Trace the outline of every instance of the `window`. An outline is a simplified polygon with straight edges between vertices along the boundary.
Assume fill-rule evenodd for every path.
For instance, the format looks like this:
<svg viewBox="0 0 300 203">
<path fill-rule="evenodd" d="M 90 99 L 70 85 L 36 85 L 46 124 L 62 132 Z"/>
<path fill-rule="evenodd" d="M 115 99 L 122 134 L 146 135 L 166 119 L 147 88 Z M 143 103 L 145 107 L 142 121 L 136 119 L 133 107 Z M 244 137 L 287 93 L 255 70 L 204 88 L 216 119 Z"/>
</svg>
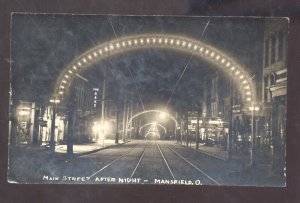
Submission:
<svg viewBox="0 0 300 203">
<path fill-rule="evenodd" d="M 278 37 L 278 61 L 281 61 L 283 58 L 283 42 L 284 38 L 283 40 L 284 37 L 282 32 L 279 32 Z"/>
<path fill-rule="evenodd" d="M 230 80 L 226 80 L 225 85 L 225 97 L 231 96 L 230 95 Z"/>
<path fill-rule="evenodd" d="M 215 77 L 212 81 L 211 86 L 211 97 L 212 99 L 216 98 L 217 91 L 216 93 L 217 81 Z"/>
<path fill-rule="evenodd" d="M 264 93 L 264 101 L 267 101 L 268 99 L 268 93 L 269 89 L 268 84 L 268 77 L 266 77 L 268 76 L 264 77 L 264 88 L 265 86 Z"/>
<path fill-rule="evenodd" d="M 213 117 L 217 117 L 217 103 L 215 102 L 214 101 L 211 105 L 211 116 Z"/>
<path fill-rule="evenodd" d="M 271 64 L 274 64 L 275 62 L 275 57 L 276 43 L 276 38 L 274 34 L 271 38 Z"/>
<path fill-rule="evenodd" d="M 271 86 L 275 85 L 276 83 L 276 75 L 273 73 L 270 78 L 271 80 Z"/>
<path fill-rule="evenodd" d="M 269 64 L 269 40 L 268 38 L 265 42 L 265 66 L 266 68 Z"/>
</svg>

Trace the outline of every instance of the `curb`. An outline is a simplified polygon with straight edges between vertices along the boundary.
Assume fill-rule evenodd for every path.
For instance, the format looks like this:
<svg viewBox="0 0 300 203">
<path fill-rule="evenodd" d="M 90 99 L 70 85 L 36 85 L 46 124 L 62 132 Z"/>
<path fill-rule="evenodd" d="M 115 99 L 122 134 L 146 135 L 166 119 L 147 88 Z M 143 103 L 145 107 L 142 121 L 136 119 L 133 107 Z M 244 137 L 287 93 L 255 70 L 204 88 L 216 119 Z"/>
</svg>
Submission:
<svg viewBox="0 0 300 203">
<path fill-rule="evenodd" d="M 176 143 L 181 146 L 182 146 L 191 150 L 193 150 L 199 153 L 201 153 L 216 159 L 224 161 L 227 161 L 227 159 L 213 154 L 200 150 L 202 149 L 197 150 L 193 148 L 188 147 L 179 143 Z"/>
<path fill-rule="evenodd" d="M 125 144 L 131 141 L 127 141 L 120 144 L 117 144 L 108 146 L 101 148 L 93 150 L 86 152 L 85 152 L 74 154 L 74 156 L 78 156 L 78 157 L 91 154 L 99 151 L 107 149 L 118 146 Z"/>
<path fill-rule="evenodd" d="M 227 161 L 227 158 L 224 158 L 210 153 L 203 151 L 199 150 L 195 150 L 195 149 L 193 150 L 200 152 L 198 153 L 203 153 L 204 154 L 212 157 L 223 161 Z"/>
</svg>

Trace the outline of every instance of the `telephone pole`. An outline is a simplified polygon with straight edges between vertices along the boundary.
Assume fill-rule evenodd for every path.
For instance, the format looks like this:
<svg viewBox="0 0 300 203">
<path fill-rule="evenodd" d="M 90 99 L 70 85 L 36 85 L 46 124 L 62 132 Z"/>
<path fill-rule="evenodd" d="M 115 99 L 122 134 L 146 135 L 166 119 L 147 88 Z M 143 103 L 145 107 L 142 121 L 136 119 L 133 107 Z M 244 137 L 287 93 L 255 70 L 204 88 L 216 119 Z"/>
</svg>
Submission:
<svg viewBox="0 0 300 203">
<path fill-rule="evenodd" d="M 196 133 L 196 150 L 200 149 L 199 148 L 199 125 L 200 111 L 198 101 L 196 105 L 197 105 L 197 118 Z"/>
<path fill-rule="evenodd" d="M 105 126 L 104 128 L 105 122 L 105 110 L 106 94 L 106 68 L 104 68 L 103 71 L 104 72 L 104 76 L 102 88 L 102 93 L 101 110 L 101 118 L 102 134 L 102 140 L 103 138 L 102 144 L 104 148 L 105 132 Z"/>
<path fill-rule="evenodd" d="M 233 103 L 233 89 L 232 80 L 230 80 L 230 96 L 229 113 L 228 132 L 227 143 L 228 157 L 228 161 L 231 161 L 232 159 L 232 135 L 233 131 L 232 126 L 233 128 L 232 123 L 232 119 Z"/>
</svg>

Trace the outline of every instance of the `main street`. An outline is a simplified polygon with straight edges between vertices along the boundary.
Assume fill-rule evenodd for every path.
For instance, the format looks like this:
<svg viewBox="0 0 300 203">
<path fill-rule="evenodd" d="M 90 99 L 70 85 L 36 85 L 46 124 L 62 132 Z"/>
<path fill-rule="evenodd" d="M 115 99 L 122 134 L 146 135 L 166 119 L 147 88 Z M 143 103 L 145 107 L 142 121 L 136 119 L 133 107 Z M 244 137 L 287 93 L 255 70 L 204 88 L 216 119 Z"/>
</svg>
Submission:
<svg viewBox="0 0 300 203">
<path fill-rule="evenodd" d="M 194 184 L 217 185 L 221 184 L 223 180 L 216 173 L 215 163 L 220 161 L 213 160 L 197 152 L 176 144 L 174 141 L 144 140 L 142 141 L 132 141 L 126 144 L 97 152 L 89 155 L 85 155 L 73 160 L 64 162 L 61 166 L 61 170 L 54 176 L 59 177 L 59 181 L 65 182 L 69 182 L 110 183 L 143 183 L 172 184 Z M 45 177 L 47 182 L 51 176 Z"/>
<path fill-rule="evenodd" d="M 41 181 L 47 183 L 86 183 L 95 184 L 116 183 L 161 184 L 177 184 L 200 185 L 198 184 L 209 185 L 246 184 L 247 177 L 243 178 L 242 175 L 243 165 L 236 163 L 230 163 L 211 157 L 200 152 L 175 143 L 175 141 L 147 140 L 135 140 L 122 145 L 99 151 L 88 155 L 84 155 L 76 158 L 62 161 L 57 165 L 56 170 L 51 169 L 48 173 L 42 174 Z"/>
<path fill-rule="evenodd" d="M 244 161 L 233 160 L 229 161 L 218 159 L 201 152 L 201 145 L 198 151 L 194 149 L 179 144 L 175 141 L 161 140 L 132 140 L 129 142 L 104 149 L 84 155 L 75 155 L 72 157 L 68 157 L 64 154 L 57 153 L 53 155 L 49 150 L 42 150 L 38 148 L 25 148 L 12 152 L 16 157 L 10 160 L 10 177 L 9 182 L 36 182 L 48 184 L 52 183 L 57 184 L 61 183 L 64 184 L 176 184 L 199 185 L 266 185 L 271 186 L 284 184 L 284 180 L 267 172 L 259 168 L 249 168 Z"/>
</svg>

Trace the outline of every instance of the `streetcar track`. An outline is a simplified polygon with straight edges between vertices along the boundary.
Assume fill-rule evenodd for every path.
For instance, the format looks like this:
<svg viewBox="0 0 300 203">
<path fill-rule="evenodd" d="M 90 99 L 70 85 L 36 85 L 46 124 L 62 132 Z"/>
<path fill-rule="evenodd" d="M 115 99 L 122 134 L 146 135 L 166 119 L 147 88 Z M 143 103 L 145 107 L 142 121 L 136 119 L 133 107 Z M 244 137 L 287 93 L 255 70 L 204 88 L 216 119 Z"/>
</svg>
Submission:
<svg viewBox="0 0 300 203">
<path fill-rule="evenodd" d="M 202 170 L 200 169 L 192 163 L 182 156 L 177 152 L 168 146 L 167 146 L 170 150 L 182 159 L 191 166 L 199 172 L 206 176 L 208 179 L 212 181 L 216 184 L 220 186 L 221 184 L 217 181 L 211 177 Z"/>
<path fill-rule="evenodd" d="M 120 156 L 115 159 L 114 159 L 103 167 L 94 173 L 90 176 L 88 177 L 90 178 L 101 172 L 112 164 L 116 161 L 124 157 L 128 154 L 139 145 L 137 143 L 135 146 L 130 149 Z"/>
<path fill-rule="evenodd" d="M 132 151 L 139 145 L 137 144 L 129 150 L 125 152 L 125 153 L 113 160 L 103 167 L 91 175 L 90 178 L 101 172 L 111 165 L 115 162 L 121 159 L 127 155 Z M 139 165 L 139 163 L 142 159 L 142 157 L 143 157 L 147 147 L 149 146 L 149 142 L 143 151 L 142 155 L 141 155 L 138 163 Z M 130 178 L 133 176 L 135 171 L 132 174 L 132 176 Z M 136 169 L 138 166 L 137 164 Z"/>
<path fill-rule="evenodd" d="M 175 180 L 174 174 L 173 173 L 164 155 L 159 146 L 159 144 L 157 144 L 157 146 L 161 154 L 161 156 L 162 156 L 169 171 L 173 179 Z"/>
<path fill-rule="evenodd" d="M 134 174 L 136 171 L 142 159 L 143 158 L 147 148 L 148 148 L 148 147 L 150 143 L 149 141 L 143 152 L 142 151 L 142 155 L 141 155 L 139 160 L 137 164 L 130 177 L 131 179 L 134 175 Z"/>
<path fill-rule="evenodd" d="M 211 177 L 202 170 L 189 161 L 173 149 L 171 147 L 168 146 L 166 147 L 170 150 L 179 157 L 195 169 L 202 174 L 211 181 L 218 185 L 222 185 L 220 183 Z M 134 147 L 130 148 L 130 149 L 120 156 L 114 159 L 97 171 L 90 176 L 88 177 L 90 178 L 103 171 L 117 161 L 121 159 L 127 155 L 132 151 L 140 145 L 136 144 Z M 140 165 L 140 164 L 144 157 L 146 151 L 150 144 L 150 142 L 148 142 L 148 143 L 141 154 L 137 163 L 130 177 L 131 178 L 133 177 Z M 174 180 L 176 179 L 168 162 L 161 148 L 157 142 L 157 147 L 160 152 L 161 156 L 163 159 L 171 175 Z"/>
</svg>

